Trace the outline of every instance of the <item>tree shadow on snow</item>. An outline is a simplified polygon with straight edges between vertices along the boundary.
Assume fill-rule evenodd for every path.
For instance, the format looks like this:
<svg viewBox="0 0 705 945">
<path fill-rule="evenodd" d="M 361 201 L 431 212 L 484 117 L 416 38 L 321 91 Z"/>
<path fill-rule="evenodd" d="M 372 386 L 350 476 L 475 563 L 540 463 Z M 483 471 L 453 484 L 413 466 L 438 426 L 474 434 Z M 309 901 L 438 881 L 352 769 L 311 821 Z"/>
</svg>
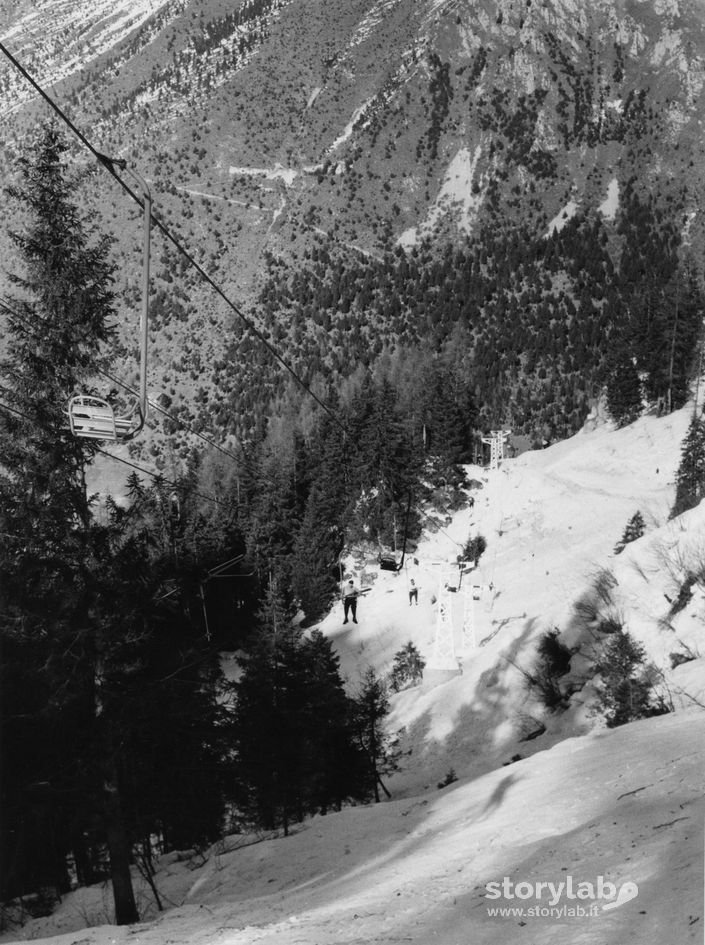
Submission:
<svg viewBox="0 0 705 945">
<path fill-rule="evenodd" d="M 527 752 L 526 737 L 542 729 L 537 704 L 530 699 L 523 671 L 531 668 L 537 636 L 536 618 L 525 621 L 517 634 L 501 650 L 495 645 L 497 658 L 488 663 L 489 653 L 481 647 L 472 651 L 462 674 L 440 684 L 431 691 L 437 693 L 434 706 L 421 713 L 406 729 L 401 738 L 403 776 L 395 776 L 405 794 L 428 789 L 434 783 L 449 785 L 447 778 L 450 771 L 457 777 L 478 776 L 517 759 L 517 755 L 533 754 L 542 748 L 538 737 Z M 449 719 L 443 715 L 450 700 L 462 703 L 459 708 Z M 393 777 L 390 790 L 395 794 Z M 414 768 L 419 774 L 414 780 Z M 477 667 L 479 661 L 486 665 Z"/>
</svg>

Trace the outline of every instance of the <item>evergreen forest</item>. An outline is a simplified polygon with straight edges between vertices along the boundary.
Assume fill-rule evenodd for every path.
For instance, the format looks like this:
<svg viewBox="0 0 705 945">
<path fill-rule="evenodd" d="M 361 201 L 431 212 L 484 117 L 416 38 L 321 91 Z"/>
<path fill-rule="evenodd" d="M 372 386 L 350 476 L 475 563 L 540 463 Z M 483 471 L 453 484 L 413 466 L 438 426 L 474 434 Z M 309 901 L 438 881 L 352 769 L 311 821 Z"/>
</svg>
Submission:
<svg viewBox="0 0 705 945">
<path fill-rule="evenodd" d="M 407 427 L 425 423 L 432 442 L 447 444 L 447 432 L 457 446 L 451 461 L 480 455 L 482 434 L 493 428 L 508 428 L 539 446 L 578 432 L 591 408 L 603 395 L 617 424 L 629 423 L 645 409 L 667 412 L 682 405 L 697 367 L 702 292 L 698 271 L 684 242 L 679 211 L 659 205 L 659 193 L 647 194 L 634 178 L 623 188 L 618 218 L 611 222 L 597 212 L 575 214 L 560 227 L 538 233 L 519 222 L 485 226 L 475 235 L 451 242 L 423 241 L 410 249 L 394 248 L 380 258 L 345 252 L 323 237 L 315 237 L 295 268 L 269 254 L 266 280 L 256 307 L 269 342 L 284 352 L 307 383 L 347 406 L 369 376 L 392 383 Z M 221 428 L 246 438 L 261 435 L 263 401 L 276 404 L 278 416 L 295 394 L 258 340 L 245 331 L 238 333 L 227 356 L 214 364 L 213 378 L 218 400 L 196 411 L 201 427 L 217 422 Z M 420 395 L 430 403 L 417 410 Z"/>
</svg>

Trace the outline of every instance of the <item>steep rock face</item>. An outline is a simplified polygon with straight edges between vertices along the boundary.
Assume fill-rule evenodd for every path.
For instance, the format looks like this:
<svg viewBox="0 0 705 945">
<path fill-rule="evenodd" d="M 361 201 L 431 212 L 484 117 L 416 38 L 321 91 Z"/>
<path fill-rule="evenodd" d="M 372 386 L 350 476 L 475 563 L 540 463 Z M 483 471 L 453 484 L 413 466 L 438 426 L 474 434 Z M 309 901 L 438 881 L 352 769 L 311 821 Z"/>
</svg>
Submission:
<svg viewBox="0 0 705 945">
<path fill-rule="evenodd" d="M 77 74 L 102 54 L 113 49 L 133 32 L 150 29 L 150 23 L 163 8 L 185 7 L 186 0 L 73 0 L 58 4 L 45 0 L 34 2 L 9 0 L 0 4 L 0 21 L 3 41 L 40 83 L 50 86 L 67 77 Z M 3 69 L 0 93 L 5 105 L 13 109 L 21 107 L 30 98 L 31 90 L 16 72 Z"/>
<path fill-rule="evenodd" d="M 166 147 L 153 173 L 173 182 L 172 160 L 181 143 L 197 135 L 202 156 L 196 161 L 200 183 L 230 183 L 237 167 L 265 168 L 278 164 L 292 172 L 311 216 L 331 206 L 340 223 L 366 244 L 380 243 L 381 234 L 362 221 L 389 216 L 395 237 L 426 218 L 440 191 L 459 154 L 470 154 L 475 194 L 533 184 L 542 199 L 564 200 L 566 188 L 596 188 L 585 169 L 624 157 L 632 142 L 650 135 L 651 160 L 638 169 L 660 172 L 675 144 L 692 145 L 704 79 L 702 8 L 674 2 L 632 4 L 576 0 L 481 2 L 442 0 L 354 0 L 339 10 L 317 0 L 252 0 L 233 12 L 217 0 L 196 5 L 185 0 L 142 0 L 136 3 L 99 3 L 7 5 L 1 10 L 6 44 L 42 83 L 53 86 L 95 136 L 124 150 L 136 146 L 142 163 L 150 159 L 155 137 Z M 14 111 L 31 95 L 25 81 L 10 67 L 3 69 L 2 98 Z M 344 181 L 352 172 L 367 183 L 359 210 Z M 316 168 L 315 187 L 305 187 Z"/>
</svg>

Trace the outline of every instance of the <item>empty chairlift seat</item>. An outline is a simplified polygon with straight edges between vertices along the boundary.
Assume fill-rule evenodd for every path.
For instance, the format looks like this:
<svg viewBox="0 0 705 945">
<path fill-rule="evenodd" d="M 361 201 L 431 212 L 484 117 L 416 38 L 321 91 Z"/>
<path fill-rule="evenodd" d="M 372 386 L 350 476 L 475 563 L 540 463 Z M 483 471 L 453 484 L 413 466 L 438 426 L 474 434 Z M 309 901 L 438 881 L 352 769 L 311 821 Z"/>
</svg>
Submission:
<svg viewBox="0 0 705 945">
<path fill-rule="evenodd" d="M 77 395 L 70 400 L 68 409 L 70 428 L 73 435 L 80 437 L 112 441 L 127 440 L 132 439 L 143 427 L 143 416 L 138 404 L 134 405 L 130 413 L 125 416 L 116 416 L 114 410 L 106 400 L 90 395 Z"/>
<path fill-rule="evenodd" d="M 77 395 L 70 400 L 68 409 L 71 432 L 76 436 L 107 440 L 117 440 L 118 436 L 115 414 L 109 403 L 103 399 L 87 395 Z"/>
</svg>

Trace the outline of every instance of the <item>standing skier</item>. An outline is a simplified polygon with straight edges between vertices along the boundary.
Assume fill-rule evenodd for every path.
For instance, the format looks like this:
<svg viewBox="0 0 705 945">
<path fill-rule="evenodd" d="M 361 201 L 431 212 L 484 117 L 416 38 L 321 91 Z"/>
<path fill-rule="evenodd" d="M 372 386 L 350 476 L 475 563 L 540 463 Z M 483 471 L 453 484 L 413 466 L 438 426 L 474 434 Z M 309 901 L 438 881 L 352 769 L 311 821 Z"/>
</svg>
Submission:
<svg viewBox="0 0 705 945">
<path fill-rule="evenodd" d="M 353 580 L 350 579 L 343 592 L 344 618 L 343 624 L 348 624 L 348 613 L 352 612 L 352 619 L 353 623 L 357 623 L 356 615 L 357 601 L 360 592 L 355 585 Z"/>
</svg>

